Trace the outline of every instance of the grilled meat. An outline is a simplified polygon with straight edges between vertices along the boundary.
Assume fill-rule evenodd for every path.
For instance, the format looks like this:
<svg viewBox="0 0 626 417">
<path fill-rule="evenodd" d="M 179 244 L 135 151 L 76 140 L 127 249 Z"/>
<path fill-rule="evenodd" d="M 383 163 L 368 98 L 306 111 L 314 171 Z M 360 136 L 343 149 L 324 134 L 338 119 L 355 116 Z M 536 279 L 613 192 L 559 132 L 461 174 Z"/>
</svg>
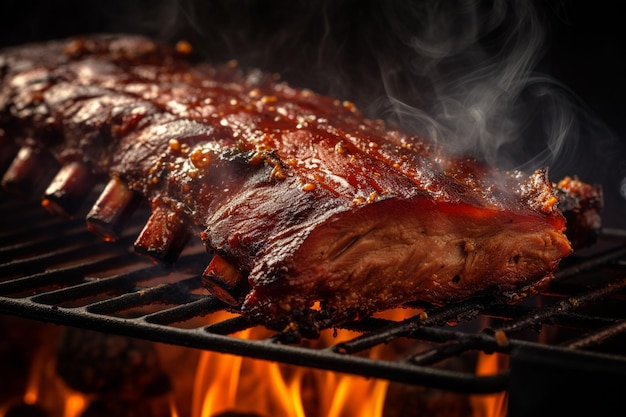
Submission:
<svg viewBox="0 0 626 417">
<path fill-rule="evenodd" d="M 70 216 L 85 188 L 106 177 L 109 182 L 88 216 L 89 228 L 113 240 L 140 199 L 151 201 L 152 215 L 137 240 L 136 250 L 165 261 L 174 261 L 192 232 L 199 234 L 213 257 L 202 278 L 209 291 L 256 323 L 313 337 L 321 326 L 333 325 L 415 300 L 442 303 L 463 299 L 481 292 L 492 292 L 513 301 L 548 285 L 561 259 L 571 251 L 558 201 L 545 170 L 528 175 L 497 170 L 468 157 L 454 155 L 424 139 L 362 116 L 353 104 L 291 87 L 257 71 L 245 73 L 231 65 L 213 66 L 188 60 L 186 47 L 170 49 L 142 38 L 107 35 L 12 49 L 1 55 L 0 117 L 6 142 L 19 143 L 25 156 L 8 167 L 3 179 L 6 188 L 36 189 L 25 160 L 51 159 L 50 166 L 62 167 L 44 192 L 44 206 Z"/>
<path fill-rule="evenodd" d="M 597 185 L 586 184 L 575 177 L 565 177 L 556 184 L 556 194 L 559 199 L 559 207 L 565 216 L 567 227 L 566 234 L 573 248 L 580 248 L 592 245 L 595 241 L 602 227 L 601 211 L 603 207 L 603 192 L 601 187 Z"/>
</svg>

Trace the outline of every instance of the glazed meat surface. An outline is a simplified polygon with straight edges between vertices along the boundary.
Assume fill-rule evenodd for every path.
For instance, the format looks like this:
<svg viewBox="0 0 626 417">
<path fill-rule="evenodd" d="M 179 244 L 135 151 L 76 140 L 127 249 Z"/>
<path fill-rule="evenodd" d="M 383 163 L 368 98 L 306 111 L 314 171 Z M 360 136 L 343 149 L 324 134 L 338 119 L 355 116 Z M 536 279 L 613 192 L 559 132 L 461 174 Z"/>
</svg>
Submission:
<svg viewBox="0 0 626 417">
<path fill-rule="evenodd" d="M 350 103 L 295 88 L 257 71 L 243 72 L 231 64 L 216 66 L 191 61 L 185 43 L 173 49 L 143 38 L 107 35 L 12 48 L 1 54 L 0 117 L 5 150 L 15 143 L 23 148 L 3 177 L 4 188 L 17 188 L 33 179 L 23 172 L 27 160 L 50 155 L 52 169 L 61 169 L 44 193 L 44 205 L 70 216 L 86 184 L 109 181 L 87 218 L 90 229 L 112 240 L 138 199 L 149 200 L 153 213 L 136 242 L 136 250 L 167 262 L 174 260 L 191 234 L 198 234 L 213 257 L 202 278 L 208 290 L 252 321 L 279 330 L 314 337 L 320 329 L 417 300 L 443 304 L 488 291 L 513 302 L 548 285 L 561 259 L 572 251 L 565 233 L 565 220 L 546 170 L 528 174 L 496 170 L 468 157 L 455 155 L 421 137 L 398 130 L 379 120 L 367 119 Z M 74 181 L 80 174 L 89 180 Z"/>
</svg>

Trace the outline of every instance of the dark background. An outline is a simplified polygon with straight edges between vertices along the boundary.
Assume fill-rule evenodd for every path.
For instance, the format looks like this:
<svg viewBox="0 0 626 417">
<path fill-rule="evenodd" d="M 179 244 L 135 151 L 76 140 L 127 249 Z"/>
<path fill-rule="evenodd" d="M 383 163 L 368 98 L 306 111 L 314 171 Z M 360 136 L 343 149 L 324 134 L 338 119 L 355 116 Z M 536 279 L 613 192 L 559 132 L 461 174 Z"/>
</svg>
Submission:
<svg viewBox="0 0 626 417">
<path fill-rule="evenodd" d="M 127 32 L 144 34 L 172 41 L 183 38 L 192 42 L 195 51 L 204 59 L 218 61 L 236 58 L 244 65 L 278 72 L 292 84 L 354 101 L 368 114 L 377 117 L 387 106 L 384 86 L 379 73 L 380 55 L 387 56 L 392 68 L 415 64 L 415 58 L 405 44 L 397 41 L 421 7 L 420 2 L 400 1 L 249 1 L 241 0 L 219 1 L 166 0 L 152 1 L 59 1 L 23 0 L 3 3 L 0 7 L 0 47 L 94 32 Z M 545 28 L 544 53 L 536 69 L 563 84 L 582 111 L 578 115 L 579 125 L 572 135 L 572 150 L 562 154 L 553 163 L 550 174 L 553 179 L 566 175 L 577 175 L 587 182 L 601 183 L 605 189 L 606 225 L 626 228 L 623 214 L 626 204 L 621 192 L 622 179 L 626 177 L 626 131 L 624 94 L 626 90 L 626 32 L 619 2 L 546 1 L 534 1 Z M 407 85 L 406 102 L 426 110 L 432 103 L 416 98 L 411 89 L 415 84 L 411 76 L 400 71 L 394 79 Z M 532 146 L 534 129 L 528 129 L 526 141 L 509 151 L 521 155 Z M 485 46 L 496 44 L 502 29 L 497 29 L 485 38 Z M 381 10 L 391 8 L 397 11 L 395 21 L 386 19 Z M 499 2 L 477 2 L 488 8 Z M 458 1 L 457 6 L 468 2 Z"/>
</svg>

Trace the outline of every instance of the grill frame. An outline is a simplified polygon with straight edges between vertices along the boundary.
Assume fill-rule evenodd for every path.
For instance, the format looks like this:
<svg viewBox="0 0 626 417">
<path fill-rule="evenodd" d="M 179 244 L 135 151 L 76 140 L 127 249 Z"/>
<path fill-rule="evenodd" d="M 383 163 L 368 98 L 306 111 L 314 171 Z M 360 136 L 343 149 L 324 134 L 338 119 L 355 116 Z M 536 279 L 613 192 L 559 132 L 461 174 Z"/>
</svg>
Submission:
<svg viewBox="0 0 626 417">
<path fill-rule="evenodd" d="M 203 292 L 199 276 L 210 258 L 199 243 L 192 245 L 172 268 L 156 265 L 132 252 L 131 247 L 143 219 L 140 212 L 117 243 L 104 242 L 87 231 L 82 220 L 54 218 L 42 209 L 37 201 L 24 201 L 0 194 L 0 313 L 58 324 L 95 330 L 170 344 L 370 377 L 464 393 L 482 394 L 509 390 L 512 368 L 487 376 L 479 376 L 469 372 L 437 368 L 436 364 L 469 352 L 503 353 L 515 360 L 516 351 L 544 352 L 548 355 L 563 354 L 575 362 L 589 357 L 609 361 L 619 367 L 626 367 L 626 356 L 597 350 L 605 341 L 626 335 L 626 311 L 619 317 L 599 315 L 582 311 L 582 307 L 613 298 L 626 299 L 626 232 L 606 229 L 600 239 L 610 243 L 607 250 L 599 243 L 589 253 L 567 259 L 547 294 L 551 302 L 540 307 L 525 303 L 514 305 L 502 304 L 486 296 L 442 307 L 427 306 L 427 315 L 419 314 L 399 322 L 371 317 L 341 327 L 361 333 L 350 340 L 320 349 L 297 343 L 287 343 L 277 334 L 258 340 L 239 339 L 231 334 L 253 326 L 240 316 L 197 327 L 185 328 L 174 325 L 229 308 L 217 299 Z M 399 338 L 407 338 L 433 345 L 428 350 L 393 361 L 367 358 L 359 354 L 370 348 Z M 544 325 L 577 328 L 577 337 L 558 346 L 526 339 L 516 335 Z M 484 316 L 492 320 L 490 325 L 477 330 L 446 325 L 451 322 L 469 322 Z M 579 284 L 578 279 L 607 269 L 611 271 L 610 277 L 603 271 L 596 287 L 588 287 L 588 279 Z M 128 269 L 131 265 L 130 270 L 94 279 L 93 274 L 102 270 Z M 160 275 L 175 277 L 166 283 L 140 284 Z M 142 307 L 167 306 L 156 311 L 142 312 Z M 94 297 L 103 298 L 92 302 L 80 301 Z M 584 352 L 578 357 L 580 349 L 596 349 Z"/>
</svg>

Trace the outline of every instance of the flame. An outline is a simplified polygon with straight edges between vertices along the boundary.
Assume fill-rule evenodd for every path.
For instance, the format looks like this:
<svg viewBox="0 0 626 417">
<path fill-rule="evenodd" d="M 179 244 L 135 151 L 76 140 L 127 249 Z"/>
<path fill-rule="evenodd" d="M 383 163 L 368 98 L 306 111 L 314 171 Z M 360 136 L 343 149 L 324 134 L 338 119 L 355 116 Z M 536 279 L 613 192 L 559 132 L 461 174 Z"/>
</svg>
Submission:
<svg viewBox="0 0 626 417">
<path fill-rule="evenodd" d="M 39 388 L 41 384 L 41 380 L 43 376 L 43 372 L 47 367 L 46 363 L 49 359 L 46 350 L 42 349 L 35 356 L 32 363 L 26 388 L 23 398 L 23 402 L 29 405 L 33 405 L 37 403 L 39 396 Z"/>
<path fill-rule="evenodd" d="M 505 417 L 507 413 L 508 403 L 508 394 L 505 392 L 491 394 L 475 395 L 470 399 L 474 413 L 474 417 Z M 478 358 L 476 372 L 477 375 L 493 375 L 504 369 L 508 366 L 508 356 L 496 353 L 488 354 L 480 352 Z"/>
<path fill-rule="evenodd" d="M 199 364 L 194 395 L 193 416 L 209 417 L 228 411 L 246 413 L 254 413 L 264 416 L 278 415 L 288 417 L 310 417 L 314 415 L 332 417 L 354 416 L 359 417 L 381 417 L 388 382 L 333 372 L 280 364 L 266 361 L 221 354 L 213 352 L 203 352 Z M 305 397 L 307 391 L 312 392 L 318 403 L 313 415 L 310 411 L 305 412 Z"/>
<path fill-rule="evenodd" d="M 380 380 L 318 369 L 302 367 L 208 351 L 200 353 L 192 401 L 192 417 L 210 417 L 226 412 L 253 413 L 261 416 L 308 417 L 381 417 L 389 382 L 385 380 Z M 311 342 L 313 348 L 323 348 L 354 337 L 358 334 L 347 330 L 328 330 L 323 332 L 318 340 Z M 237 333 L 234 337 L 257 340 L 268 337 L 271 333 L 262 328 L 253 328 Z M 385 318 L 401 320 L 416 313 L 412 310 L 401 309 L 386 314 Z M 369 351 L 369 357 L 379 359 L 389 355 L 387 346 L 378 346 Z M 227 313 L 218 313 L 217 320 L 225 320 Z"/>
<path fill-rule="evenodd" d="M 358 416 L 363 417 L 375 417 L 382 416 L 384 401 L 389 383 L 385 380 L 372 379 L 328 371 L 313 371 L 316 375 L 322 398 L 323 409 L 319 412 L 319 416 L 338 417 Z M 323 333 L 320 342 L 321 346 L 328 346 L 355 337 L 355 333 L 344 329 L 333 334 L 329 332 Z M 407 310 L 398 309 L 387 313 L 387 318 L 398 320 L 406 318 Z M 370 351 L 369 357 L 373 359 L 382 359 L 385 355 L 384 346 L 377 346 Z"/>
<path fill-rule="evenodd" d="M 279 415 L 287 417 L 305 417 L 301 399 L 301 374 L 297 372 L 292 373 L 291 377 L 284 376 L 279 364 L 275 363 L 208 351 L 203 351 L 200 356 L 194 387 L 192 410 L 192 416 L 209 417 L 227 411 L 253 412 L 265 415 Z M 257 328 L 245 330 L 232 336 L 247 339 L 256 338 L 266 336 L 267 331 Z M 217 320 L 227 318 L 222 317 Z"/>
<path fill-rule="evenodd" d="M 257 415 L 261 417 L 277 416 L 286 417 L 382 417 L 390 381 L 307 367 L 214 352 L 160 345 L 160 358 L 170 366 L 166 371 L 171 375 L 172 391 L 160 401 L 159 407 L 167 416 L 213 417 L 228 413 Z M 21 400 L 25 404 L 38 406 L 59 417 L 81 417 L 94 397 L 71 390 L 55 373 L 56 359 L 49 348 L 34 359 L 27 387 Z M 474 417 L 494 417 L 506 415 L 507 399 L 505 394 L 469 395 Z M 354 338 L 361 333 L 340 329 L 330 329 L 322 332 L 318 340 L 305 341 L 311 349 L 323 349 Z M 393 359 L 403 349 L 412 349 L 413 341 L 380 345 L 359 354 L 377 360 Z M 480 354 L 476 371 L 478 375 L 492 374 L 506 367 L 507 356 Z M 253 327 L 230 336 L 250 340 L 265 340 L 274 333 L 260 327 Z M 400 309 L 378 314 L 376 317 L 398 321 L 417 315 L 420 311 L 408 309 Z M 225 312 L 218 312 L 205 319 L 210 323 L 222 321 L 236 316 Z M 0 409 L 0 417 L 5 414 Z"/>
<path fill-rule="evenodd" d="M 382 416 L 384 401 L 389 382 L 382 380 L 375 380 L 362 378 L 349 375 L 338 374 L 327 371 L 321 379 L 323 383 L 322 387 L 333 387 L 325 390 L 325 398 L 328 403 L 327 410 L 320 414 L 330 417 L 346 417 L 350 416 L 371 417 L 375 417 Z"/>
<path fill-rule="evenodd" d="M 61 417 L 80 417 L 85 410 L 88 404 L 88 399 L 86 395 L 71 390 L 55 373 L 56 361 L 56 356 L 53 349 L 48 344 L 35 354 L 31 363 L 22 400 L 23 405 L 36 406 L 52 415 L 57 415 Z M 4 416 L 8 410 L 0 409 L 0 416 Z"/>
<path fill-rule="evenodd" d="M 212 352 L 202 352 L 198 366 L 201 371 L 197 374 L 194 386 L 194 390 L 192 410 L 194 416 L 205 417 L 209 417 L 219 412 L 225 411 L 234 406 L 236 398 L 236 391 L 238 383 L 239 371 L 241 366 L 242 358 L 230 355 L 219 355 Z"/>
<path fill-rule="evenodd" d="M 170 417 L 180 417 L 176 406 L 176 402 L 174 398 L 172 397 L 169 398 L 169 403 Z"/>
<path fill-rule="evenodd" d="M 69 393 L 65 401 L 65 409 L 62 417 L 80 417 L 85 409 L 87 405 L 87 400 L 85 395 L 77 393 Z"/>
</svg>

